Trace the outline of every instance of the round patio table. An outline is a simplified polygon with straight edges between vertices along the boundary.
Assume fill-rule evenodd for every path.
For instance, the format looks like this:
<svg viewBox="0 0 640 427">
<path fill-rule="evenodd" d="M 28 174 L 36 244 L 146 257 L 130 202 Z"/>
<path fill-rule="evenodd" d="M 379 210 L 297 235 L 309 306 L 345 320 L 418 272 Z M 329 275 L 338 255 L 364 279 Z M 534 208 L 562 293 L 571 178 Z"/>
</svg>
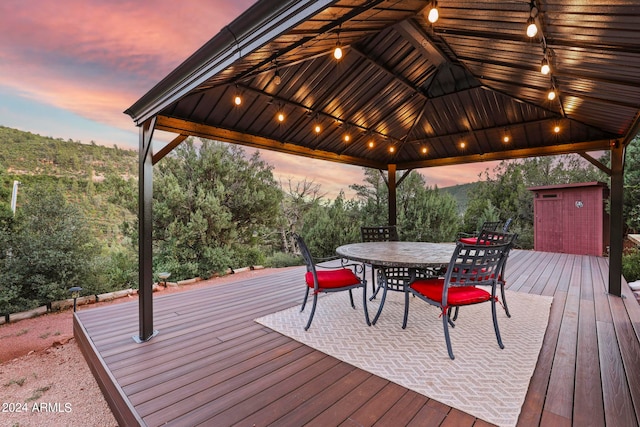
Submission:
<svg viewBox="0 0 640 427">
<path fill-rule="evenodd" d="M 455 243 L 407 242 L 391 241 L 393 242 L 366 242 L 349 244 L 338 247 L 335 252 L 341 257 L 354 261 L 372 265 L 374 269 L 380 272 L 382 280 L 378 280 L 378 288 L 374 294 L 373 299 L 381 287 L 383 291 L 381 302 L 372 324 L 376 323 L 382 311 L 388 290 L 405 292 L 405 303 L 408 303 L 408 297 L 407 286 L 418 276 L 424 277 L 436 275 L 444 267 L 448 265 L 455 248 Z"/>
</svg>

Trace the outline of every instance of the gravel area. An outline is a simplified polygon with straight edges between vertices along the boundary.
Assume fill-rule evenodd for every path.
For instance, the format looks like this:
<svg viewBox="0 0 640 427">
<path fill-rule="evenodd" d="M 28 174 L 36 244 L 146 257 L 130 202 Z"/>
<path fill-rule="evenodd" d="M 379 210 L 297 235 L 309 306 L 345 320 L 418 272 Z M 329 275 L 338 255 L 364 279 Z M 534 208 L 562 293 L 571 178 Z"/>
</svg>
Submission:
<svg viewBox="0 0 640 427">
<path fill-rule="evenodd" d="M 19 427 L 27 426 L 108 427 L 118 425 L 106 402 L 102 393 L 73 337 L 72 312 L 68 310 L 60 313 L 50 314 L 0 326 L 0 426 Z M 248 271 L 187 285 L 163 289 L 155 294 L 174 293 L 269 274 L 273 269 Z M 99 305 L 119 303 L 136 300 L 136 295 L 107 302 L 82 306 L 78 310 L 89 310 Z"/>
</svg>

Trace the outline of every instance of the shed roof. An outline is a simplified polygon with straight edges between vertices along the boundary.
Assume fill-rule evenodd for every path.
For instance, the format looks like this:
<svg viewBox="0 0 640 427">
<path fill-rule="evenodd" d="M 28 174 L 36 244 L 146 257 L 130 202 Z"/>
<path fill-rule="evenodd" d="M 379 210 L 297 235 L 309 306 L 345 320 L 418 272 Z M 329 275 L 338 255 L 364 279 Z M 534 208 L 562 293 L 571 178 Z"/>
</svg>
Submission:
<svg viewBox="0 0 640 427">
<path fill-rule="evenodd" d="M 608 149 L 614 140 L 627 144 L 638 131 L 640 119 L 640 3 L 630 0 L 536 1 L 539 35 L 530 39 L 525 32 L 531 1 L 440 0 L 440 19 L 433 25 L 425 18 L 432 1 L 416 0 L 260 0 L 226 27 L 127 110 L 138 126 L 155 116 L 157 129 L 356 165 L 386 169 L 389 163 L 403 169 L 532 156 Z M 338 42 L 345 47 L 345 56 L 338 62 L 330 53 Z M 551 64 L 551 75 L 541 75 L 539 67 L 545 55 Z M 549 102 L 545 93 L 554 85 L 560 96 Z M 243 98 L 240 107 L 232 102 L 236 93 Z M 280 110 L 286 115 L 282 123 L 274 118 Z"/>
</svg>

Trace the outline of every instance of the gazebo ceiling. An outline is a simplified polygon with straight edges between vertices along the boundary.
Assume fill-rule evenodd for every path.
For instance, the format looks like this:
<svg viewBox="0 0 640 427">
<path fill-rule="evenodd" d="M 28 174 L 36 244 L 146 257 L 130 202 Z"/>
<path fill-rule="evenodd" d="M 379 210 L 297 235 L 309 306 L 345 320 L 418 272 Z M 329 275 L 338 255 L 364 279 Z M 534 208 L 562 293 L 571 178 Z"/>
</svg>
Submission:
<svg viewBox="0 0 640 427">
<path fill-rule="evenodd" d="M 628 0 L 574 1 L 537 1 L 540 34 L 531 40 L 524 32 L 530 13 L 530 1 L 439 1 L 440 19 L 433 25 L 425 18 L 432 1 L 407 0 L 259 1 L 223 30 L 126 111 L 139 125 L 156 116 L 155 128 L 183 135 L 192 135 L 329 160 L 384 169 L 391 163 L 402 169 L 499 159 L 608 149 L 613 139 L 626 144 L 638 130 L 640 106 L 640 3 Z M 337 42 L 344 46 L 344 57 L 338 62 L 331 53 Z M 542 76 L 539 67 L 546 53 L 552 72 Z M 545 95 L 554 85 L 559 96 L 550 102 Z M 282 123 L 275 118 L 280 111 L 285 115 Z M 240 106 L 233 103 L 236 95 L 242 97 Z"/>
</svg>

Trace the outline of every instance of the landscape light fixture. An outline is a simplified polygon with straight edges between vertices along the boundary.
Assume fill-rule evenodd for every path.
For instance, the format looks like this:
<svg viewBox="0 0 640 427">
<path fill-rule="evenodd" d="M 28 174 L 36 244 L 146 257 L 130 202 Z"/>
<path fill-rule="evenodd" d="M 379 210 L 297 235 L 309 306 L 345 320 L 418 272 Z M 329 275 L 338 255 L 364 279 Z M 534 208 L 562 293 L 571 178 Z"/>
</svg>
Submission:
<svg viewBox="0 0 640 427">
<path fill-rule="evenodd" d="M 82 288 L 77 286 L 69 288 L 69 292 L 70 292 L 73 299 L 73 311 L 76 312 L 77 306 L 77 298 L 79 298 Z"/>
<path fill-rule="evenodd" d="M 437 0 L 434 0 L 433 4 L 428 14 L 428 21 L 433 24 L 436 23 L 439 18 L 439 14 Z"/>
<path fill-rule="evenodd" d="M 157 274 L 160 281 L 162 281 L 164 288 L 168 287 L 167 286 L 167 280 L 171 275 L 171 273 L 167 272 L 162 272 Z"/>
<path fill-rule="evenodd" d="M 532 38 L 536 36 L 538 32 L 538 30 L 535 19 L 538 13 L 538 8 L 536 7 L 535 0 L 532 0 L 530 4 L 530 15 L 527 21 L 527 26 L 526 33 L 528 37 Z"/>
</svg>

